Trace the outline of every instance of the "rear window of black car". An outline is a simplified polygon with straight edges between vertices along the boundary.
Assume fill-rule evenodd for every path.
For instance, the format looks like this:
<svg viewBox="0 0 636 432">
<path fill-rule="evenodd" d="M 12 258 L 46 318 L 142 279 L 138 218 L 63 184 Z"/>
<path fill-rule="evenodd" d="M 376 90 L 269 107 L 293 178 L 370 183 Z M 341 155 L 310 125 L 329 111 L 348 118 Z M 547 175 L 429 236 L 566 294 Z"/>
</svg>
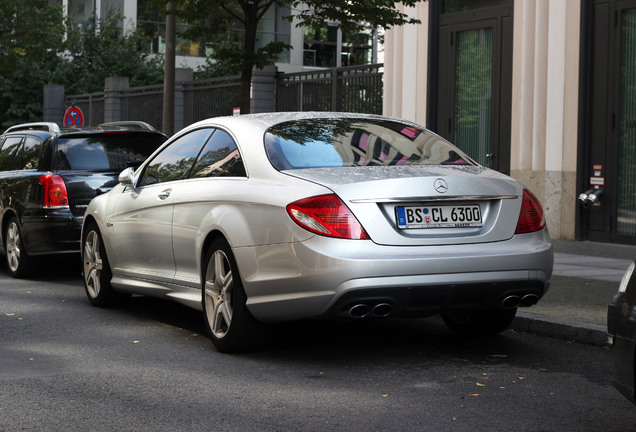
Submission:
<svg viewBox="0 0 636 432">
<path fill-rule="evenodd" d="M 407 123 L 377 119 L 345 118 L 334 118 L 306 119 L 281 123 L 270 128 L 265 135 L 265 148 L 272 165 L 279 170 L 304 168 L 406 165 L 476 165 L 473 161 L 457 148 L 444 139 L 426 130 Z"/>
<path fill-rule="evenodd" d="M 106 133 L 82 136 L 59 137 L 55 158 L 57 170 L 79 170 L 120 171 L 126 168 L 128 163 L 140 162 L 144 160 L 165 141 L 165 137 L 159 134 L 139 133 Z"/>
</svg>

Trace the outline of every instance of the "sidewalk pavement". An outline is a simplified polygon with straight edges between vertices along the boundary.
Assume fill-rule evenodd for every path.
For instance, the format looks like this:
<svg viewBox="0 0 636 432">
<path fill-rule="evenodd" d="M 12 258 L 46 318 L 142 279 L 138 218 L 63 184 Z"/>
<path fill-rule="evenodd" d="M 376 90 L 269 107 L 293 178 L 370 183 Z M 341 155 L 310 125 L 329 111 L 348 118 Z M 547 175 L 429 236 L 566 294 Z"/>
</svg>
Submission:
<svg viewBox="0 0 636 432">
<path fill-rule="evenodd" d="M 523 331 L 603 346 L 607 343 L 606 326 L 607 307 L 611 298 L 617 291 L 624 272 L 636 256 L 636 246 L 621 245 L 579 241 L 553 240 L 555 255 L 555 265 L 550 288 L 538 304 L 530 308 L 520 308 L 511 328 L 516 331 Z"/>
</svg>

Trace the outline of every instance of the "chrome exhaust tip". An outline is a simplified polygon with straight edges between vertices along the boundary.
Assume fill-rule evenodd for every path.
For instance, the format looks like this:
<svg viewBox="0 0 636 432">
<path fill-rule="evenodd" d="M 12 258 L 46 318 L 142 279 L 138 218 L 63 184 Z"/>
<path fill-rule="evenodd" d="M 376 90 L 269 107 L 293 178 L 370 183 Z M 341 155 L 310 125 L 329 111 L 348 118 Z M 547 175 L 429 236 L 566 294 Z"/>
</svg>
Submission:
<svg viewBox="0 0 636 432">
<path fill-rule="evenodd" d="M 521 305 L 522 301 L 521 297 L 520 297 L 516 295 L 511 295 L 504 298 L 501 303 L 503 307 L 512 309 L 515 308 L 519 307 Z"/>
<path fill-rule="evenodd" d="M 381 318 L 385 318 L 389 316 L 391 314 L 392 310 L 392 305 L 391 305 L 387 303 L 378 303 L 373 309 L 373 316 L 376 317 Z"/>
<path fill-rule="evenodd" d="M 539 301 L 539 297 L 537 295 L 533 294 L 527 294 L 521 298 L 520 306 L 523 307 L 529 307 L 534 305 Z"/>
<path fill-rule="evenodd" d="M 367 316 L 371 313 L 371 309 L 368 305 L 364 304 L 356 304 L 350 308 L 348 313 L 351 317 L 358 318 L 363 318 Z"/>
</svg>

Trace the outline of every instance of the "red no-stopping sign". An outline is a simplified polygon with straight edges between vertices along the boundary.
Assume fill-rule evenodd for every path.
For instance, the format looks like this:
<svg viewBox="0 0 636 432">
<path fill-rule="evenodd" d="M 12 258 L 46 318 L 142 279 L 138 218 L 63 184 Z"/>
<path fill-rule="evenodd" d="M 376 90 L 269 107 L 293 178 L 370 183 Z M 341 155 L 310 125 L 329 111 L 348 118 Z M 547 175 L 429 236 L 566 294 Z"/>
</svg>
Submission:
<svg viewBox="0 0 636 432">
<path fill-rule="evenodd" d="M 84 121 L 83 114 L 80 108 L 76 106 L 70 106 L 66 111 L 63 120 L 63 125 L 67 127 L 77 126 L 80 127 L 84 125 Z"/>
</svg>

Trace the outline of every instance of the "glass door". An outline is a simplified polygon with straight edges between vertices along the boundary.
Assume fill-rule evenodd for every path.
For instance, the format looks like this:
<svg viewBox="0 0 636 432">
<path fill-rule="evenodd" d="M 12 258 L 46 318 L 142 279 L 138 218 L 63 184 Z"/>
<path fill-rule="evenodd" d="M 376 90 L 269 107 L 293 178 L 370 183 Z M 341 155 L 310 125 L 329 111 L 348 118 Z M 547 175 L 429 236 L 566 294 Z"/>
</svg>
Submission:
<svg viewBox="0 0 636 432">
<path fill-rule="evenodd" d="M 617 154 L 618 158 L 617 171 L 616 233 L 620 236 L 629 236 L 636 237 L 636 8 L 619 9 L 620 19 L 620 50 L 618 114 L 618 145 Z"/>
<path fill-rule="evenodd" d="M 491 150 L 492 72 L 493 66 L 493 31 L 492 27 L 460 31 L 456 32 L 454 97 L 453 127 L 453 141 L 456 145 L 479 163 L 486 166 L 490 166 L 493 157 Z"/>
<path fill-rule="evenodd" d="M 478 3 L 458 0 L 453 2 L 445 1 L 440 14 L 437 38 L 438 68 L 431 81 L 431 98 L 436 105 L 430 112 L 428 124 L 438 133 L 452 142 L 479 163 L 504 173 L 510 173 L 510 154 L 512 71 L 512 42 L 513 36 L 512 3 L 504 0 L 485 0 Z"/>
</svg>

